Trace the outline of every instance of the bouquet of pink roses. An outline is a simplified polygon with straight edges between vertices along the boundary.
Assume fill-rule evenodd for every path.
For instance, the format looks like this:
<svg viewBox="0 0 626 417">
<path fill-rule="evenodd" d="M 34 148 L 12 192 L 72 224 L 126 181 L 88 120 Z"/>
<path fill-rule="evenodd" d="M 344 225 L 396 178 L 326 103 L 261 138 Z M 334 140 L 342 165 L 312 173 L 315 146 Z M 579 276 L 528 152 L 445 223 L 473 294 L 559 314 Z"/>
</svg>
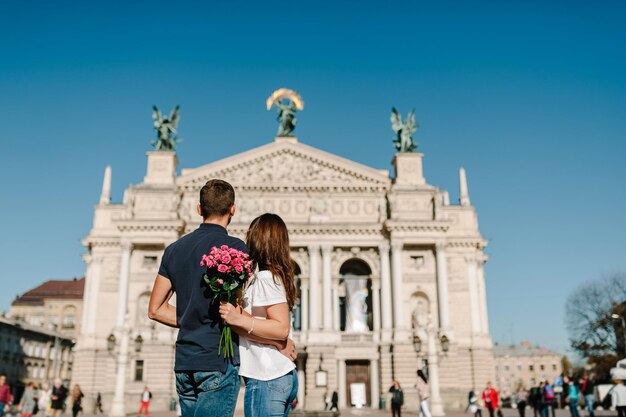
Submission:
<svg viewBox="0 0 626 417">
<path fill-rule="evenodd" d="M 246 282 L 252 273 L 252 266 L 253 262 L 249 259 L 249 255 L 239 250 L 223 245 L 220 247 L 213 247 L 209 253 L 201 257 L 200 266 L 207 266 L 207 272 L 202 276 L 205 282 L 211 291 L 212 295 L 212 303 L 217 300 L 229 302 L 235 305 L 239 303 L 239 299 Z M 218 354 L 223 354 L 224 358 L 231 358 L 235 355 L 232 341 L 232 331 L 229 325 L 225 323 L 222 330 L 218 350 Z"/>
</svg>

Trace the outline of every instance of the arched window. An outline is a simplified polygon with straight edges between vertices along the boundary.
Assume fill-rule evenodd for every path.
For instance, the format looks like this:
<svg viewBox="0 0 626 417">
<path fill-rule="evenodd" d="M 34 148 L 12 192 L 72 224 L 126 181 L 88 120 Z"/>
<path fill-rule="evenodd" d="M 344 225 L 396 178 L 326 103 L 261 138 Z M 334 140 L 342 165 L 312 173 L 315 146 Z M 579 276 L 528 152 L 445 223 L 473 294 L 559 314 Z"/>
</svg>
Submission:
<svg viewBox="0 0 626 417">
<path fill-rule="evenodd" d="M 301 270 L 299 264 L 295 263 L 294 277 L 296 288 L 297 293 L 297 297 L 293 312 L 293 327 L 294 331 L 300 331 L 302 326 L 302 321 L 301 298 L 302 295 L 301 290 Z"/>
<path fill-rule="evenodd" d="M 340 283 L 341 288 L 339 293 L 340 317 L 340 330 L 348 332 L 364 332 L 373 330 L 372 290 L 371 273 L 371 269 L 367 263 L 360 259 L 356 258 L 344 262 L 340 269 L 341 278 Z"/>
<path fill-rule="evenodd" d="M 63 329 L 74 329 L 76 322 L 76 307 L 73 305 L 67 305 L 63 307 L 62 314 L 62 321 L 61 321 Z"/>
</svg>

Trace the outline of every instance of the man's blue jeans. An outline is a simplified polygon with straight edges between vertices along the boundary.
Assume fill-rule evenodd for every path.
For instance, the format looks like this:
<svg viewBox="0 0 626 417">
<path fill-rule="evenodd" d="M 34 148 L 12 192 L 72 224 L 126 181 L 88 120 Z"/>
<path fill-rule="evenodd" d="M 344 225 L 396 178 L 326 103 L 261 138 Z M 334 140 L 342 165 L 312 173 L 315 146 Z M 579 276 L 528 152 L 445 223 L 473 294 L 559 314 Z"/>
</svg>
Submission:
<svg viewBox="0 0 626 417">
<path fill-rule="evenodd" d="M 4 403 L 0 402 L 0 417 L 2 417 L 4 414 L 4 409 L 6 405 L 6 403 Z"/>
<path fill-rule="evenodd" d="M 584 396 L 585 400 L 586 406 L 591 417 L 595 416 L 594 415 L 594 404 L 595 398 L 594 394 L 588 394 Z"/>
<path fill-rule="evenodd" d="M 229 364 L 225 372 L 214 371 L 176 372 L 176 386 L 181 409 L 182 417 L 232 417 L 234 413 L 240 386 L 239 373 L 239 368 Z"/>
<path fill-rule="evenodd" d="M 244 377 L 246 387 L 244 403 L 244 413 L 245 417 L 283 417 L 288 415 L 291 408 L 291 403 L 296 397 L 298 390 L 298 382 L 296 369 L 283 376 L 267 381 L 263 381 Z"/>
</svg>

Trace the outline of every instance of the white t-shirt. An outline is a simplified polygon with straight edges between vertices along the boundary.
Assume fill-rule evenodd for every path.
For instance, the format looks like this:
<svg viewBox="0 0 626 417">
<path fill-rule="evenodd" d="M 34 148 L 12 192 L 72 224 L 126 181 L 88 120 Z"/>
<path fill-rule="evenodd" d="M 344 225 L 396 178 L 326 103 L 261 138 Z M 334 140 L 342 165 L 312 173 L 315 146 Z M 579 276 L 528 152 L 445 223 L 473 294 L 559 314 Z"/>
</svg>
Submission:
<svg viewBox="0 0 626 417">
<path fill-rule="evenodd" d="M 150 400 L 150 392 L 148 391 L 144 391 L 142 394 L 142 401 L 145 402 L 149 402 Z"/>
<path fill-rule="evenodd" d="M 250 341 L 244 337 L 240 337 L 239 351 L 240 355 L 240 366 L 239 375 L 265 381 L 275 379 L 292 371 L 295 367 L 294 363 L 278 351 L 276 347 Z M 245 291 L 243 302 L 243 308 L 257 320 L 265 320 L 267 315 L 264 307 L 287 302 L 285 290 L 280 279 L 274 279 L 270 271 L 258 271 Z M 288 320 L 291 324 L 291 312 Z"/>
</svg>

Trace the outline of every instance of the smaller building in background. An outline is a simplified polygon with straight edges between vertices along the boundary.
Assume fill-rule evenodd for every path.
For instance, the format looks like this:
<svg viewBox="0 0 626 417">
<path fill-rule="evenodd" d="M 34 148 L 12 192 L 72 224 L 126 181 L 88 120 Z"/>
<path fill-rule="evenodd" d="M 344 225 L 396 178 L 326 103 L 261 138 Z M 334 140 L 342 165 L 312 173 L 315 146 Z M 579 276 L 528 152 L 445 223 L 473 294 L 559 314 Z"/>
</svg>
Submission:
<svg viewBox="0 0 626 417">
<path fill-rule="evenodd" d="M 66 381 L 71 379 L 74 340 L 63 333 L 28 324 L 20 320 L 0 316 L 0 374 L 6 375 L 9 384 L 18 389 L 30 381 L 36 384 L 52 381 L 56 376 Z"/>
<path fill-rule="evenodd" d="M 85 283 L 85 278 L 68 280 L 49 280 L 19 296 L 12 302 L 9 317 L 35 327 L 58 332 L 69 338 L 75 338 L 80 333 L 81 317 L 83 306 L 83 295 Z"/>
<path fill-rule="evenodd" d="M 562 355 L 544 347 L 532 346 L 529 342 L 525 341 L 518 345 L 494 345 L 495 367 L 496 378 L 495 385 L 502 397 L 507 397 L 514 393 L 520 385 L 528 389 L 543 380 L 553 381 L 562 374 Z"/>
</svg>

